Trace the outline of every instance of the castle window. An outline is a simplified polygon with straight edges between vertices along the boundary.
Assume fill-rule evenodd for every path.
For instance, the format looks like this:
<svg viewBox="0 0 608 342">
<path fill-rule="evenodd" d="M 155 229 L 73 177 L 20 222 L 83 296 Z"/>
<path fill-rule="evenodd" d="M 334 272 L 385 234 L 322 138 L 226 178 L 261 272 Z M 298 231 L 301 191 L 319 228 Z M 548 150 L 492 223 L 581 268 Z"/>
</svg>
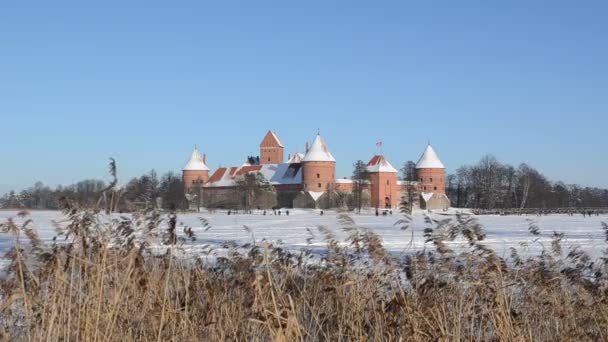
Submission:
<svg viewBox="0 0 608 342">
<path fill-rule="evenodd" d="M 318 183 L 318 187 L 321 188 L 322 186 L 322 184 L 320 183 Z"/>
<path fill-rule="evenodd" d="M 433 182 L 433 178 L 430 178 L 430 182 Z"/>
<path fill-rule="evenodd" d="M 271 159 L 269 156 L 268 159 L 269 163 Z"/>
<path fill-rule="evenodd" d="M 434 187 L 435 192 L 437 189 L 437 187 Z"/>
<path fill-rule="evenodd" d="M 420 181 L 421 182 L 423 182 L 423 178 L 421 176 Z"/>
<path fill-rule="evenodd" d="M 389 185 L 389 180 L 388 181 L 387 179 L 386 184 Z"/>
<path fill-rule="evenodd" d="M 320 174 L 318 172 L 317 174 L 317 178 L 319 179 L 320 178 Z"/>
<path fill-rule="evenodd" d="M 424 186 L 423 189 L 424 190 L 426 191 L 426 186 Z"/>
</svg>

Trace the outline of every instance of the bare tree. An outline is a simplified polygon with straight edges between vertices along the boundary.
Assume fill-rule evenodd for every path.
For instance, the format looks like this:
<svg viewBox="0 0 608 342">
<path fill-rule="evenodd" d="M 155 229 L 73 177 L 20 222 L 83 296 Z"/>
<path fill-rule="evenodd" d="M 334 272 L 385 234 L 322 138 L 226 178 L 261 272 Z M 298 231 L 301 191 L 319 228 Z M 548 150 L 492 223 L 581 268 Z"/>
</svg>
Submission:
<svg viewBox="0 0 608 342">
<path fill-rule="evenodd" d="M 356 206 L 360 214 L 361 209 L 363 202 L 363 193 L 364 187 L 369 179 L 369 175 L 366 165 L 363 161 L 359 160 L 352 166 L 354 167 L 352 179 L 354 188 L 353 189 L 353 193 L 355 197 Z"/>
<path fill-rule="evenodd" d="M 401 169 L 401 176 L 402 180 L 406 181 L 405 196 L 405 200 L 407 201 L 407 205 L 409 209 L 410 215 L 413 211 L 413 208 L 415 200 L 418 195 L 416 191 L 416 188 L 413 183 L 417 180 L 416 169 L 416 165 L 412 160 L 406 161 Z"/>
<path fill-rule="evenodd" d="M 262 174 L 257 172 L 251 172 L 245 174 L 241 179 L 237 180 L 236 185 L 239 191 L 243 196 L 244 201 L 245 209 L 251 209 L 256 202 L 257 199 L 264 193 L 268 192 L 272 192 L 272 187 L 270 184 Z"/>
</svg>

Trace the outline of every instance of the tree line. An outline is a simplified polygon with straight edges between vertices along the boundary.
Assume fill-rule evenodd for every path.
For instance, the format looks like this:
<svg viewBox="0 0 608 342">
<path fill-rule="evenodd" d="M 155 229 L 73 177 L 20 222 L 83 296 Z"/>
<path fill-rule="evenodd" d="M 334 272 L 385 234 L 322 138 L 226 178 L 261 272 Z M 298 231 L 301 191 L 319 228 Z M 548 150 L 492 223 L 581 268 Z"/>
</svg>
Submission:
<svg viewBox="0 0 608 342">
<path fill-rule="evenodd" d="M 550 181 L 539 171 L 524 163 L 517 167 L 499 162 L 494 156 L 486 155 L 476 165 L 466 165 L 459 168 L 453 173 L 446 176 L 446 193 L 453 207 L 482 209 L 571 208 L 608 207 L 608 189 L 589 187 Z M 109 187 L 116 196 L 115 208 L 120 211 L 131 211 L 139 208 L 158 207 L 175 210 L 182 210 L 188 207 L 181 176 L 173 172 L 169 172 L 160 176 L 153 170 L 146 174 L 132 179 L 122 187 L 94 179 L 81 181 L 70 186 L 59 186 L 53 189 L 39 182 L 30 187 L 19 192 L 11 191 L 0 197 L 0 208 L 59 209 L 63 200 L 70 200 L 87 207 L 95 206 Z M 239 202 L 247 208 L 253 207 L 259 197 L 271 189 L 265 180 L 252 176 L 238 182 Z M 370 201 L 363 192 L 363 185 L 368 179 L 363 161 L 355 162 L 352 178 L 354 182 L 354 192 L 343 202 L 349 202 L 349 208 L 359 209 Z M 408 181 L 416 182 L 415 163 L 409 160 L 402 166 L 400 179 Z M 417 195 L 412 187 L 408 187 L 406 203 L 413 204 Z"/>
<path fill-rule="evenodd" d="M 476 165 L 466 165 L 459 168 L 452 174 L 446 176 L 446 192 L 451 201 L 452 207 L 485 209 L 530 208 L 575 208 L 608 207 L 608 190 L 594 187 L 584 187 L 574 184 L 566 184 L 560 181 L 553 182 L 549 180 L 540 172 L 529 165 L 522 163 L 517 167 L 499 162 L 494 156 L 486 155 Z"/>
<path fill-rule="evenodd" d="M 119 186 L 94 179 L 84 180 L 69 186 L 59 186 L 53 189 L 39 181 L 31 187 L 18 192 L 10 191 L 0 198 L 0 208 L 54 209 L 60 209 L 64 200 L 73 201 L 84 207 L 93 207 L 100 202 L 106 189 L 116 195 L 116 202 L 113 207 L 120 211 L 130 211 L 140 208 L 156 206 L 168 209 L 185 209 L 186 203 L 181 176 L 171 171 L 160 176 L 153 170 L 148 173 L 132 179 L 123 186 Z"/>
</svg>

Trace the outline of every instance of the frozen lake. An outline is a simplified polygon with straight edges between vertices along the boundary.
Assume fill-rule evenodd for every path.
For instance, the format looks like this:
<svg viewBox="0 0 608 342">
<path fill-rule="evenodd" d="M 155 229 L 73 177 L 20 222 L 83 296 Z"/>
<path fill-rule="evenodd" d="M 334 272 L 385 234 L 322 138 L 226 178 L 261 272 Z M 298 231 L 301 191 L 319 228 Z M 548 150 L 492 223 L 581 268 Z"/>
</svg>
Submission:
<svg viewBox="0 0 608 342">
<path fill-rule="evenodd" d="M 233 240 L 239 243 L 252 242 L 252 235 L 244 230 L 243 225 L 248 226 L 253 233 L 253 237 L 258 242 L 264 239 L 280 243 L 292 250 L 304 248 L 323 249 L 326 244 L 318 230 L 321 225 L 328 227 L 341 240 L 345 236 L 338 221 L 336 212 L 328 211 L 322 217 L 317 210 L 290 210 L 290 216 L 280 215 L 245 214 L 229 215 L 223 211 L 212 214 L 204 213 L 178 214 L 178 222 L 183 225 L 192 227 L 197 236 L 197 241 L 189 247 L 194 251 L 204 245 L 219 247 L 223 242 Z M 544 248 L 550 249 L 550 241 L 554 231 L 565 233 L 563 247 L 578 246 L 590 254 L 592 258 L 601 257 L 607 246 L 601 222 L 608 222 L 608 215 L 603 215 L 590 217 L 561 215 L 531 216 L 474 216 L 483 227 L 487 236 L 483 243 L 494 249 L 499 255 L 509 257 L 511 247 L 515 248 L 524 256 L 538 253 Z M 393 224 L 402 217 L 398 214 L 377 217 L 371 213 L 358 215 L 351 213 L 350 215 L 358 225 L 371 229 L 381 237 L 386 248 L 393 253 L 409 252 L 425 248 L 433 248 L 430 244 L 424 244 L 423 231 L 427 226 L 423 213 L 415 213 L 410 230 L 404 231 Z M 52 222 L 65 222 L 65 218 L 60 211 L 32 211 L 31 216 L 35 227 L 44 239 L 49 240 L 55 235 Z M 528 229 L 531 220 L 540 228 L 541 236 L 536 243 Z M 0 251 L 4 251 L 12 244 L 12 237 L 0 233 Z M 0 222 L 10 217 L 16 217 L 17 211 L 0 211 Z M 212 227 L 208 230 L 204 231 L 199 218 L 206 218 Z M 432 213 L 433 218 L 444 219 L 452 216 Z M 450 244 L 457 246 L 462 243 L 457 241 Z M 309 244 L 307 240 L 311 237 L 310 230 L 313 234 Z"/>
</svg>

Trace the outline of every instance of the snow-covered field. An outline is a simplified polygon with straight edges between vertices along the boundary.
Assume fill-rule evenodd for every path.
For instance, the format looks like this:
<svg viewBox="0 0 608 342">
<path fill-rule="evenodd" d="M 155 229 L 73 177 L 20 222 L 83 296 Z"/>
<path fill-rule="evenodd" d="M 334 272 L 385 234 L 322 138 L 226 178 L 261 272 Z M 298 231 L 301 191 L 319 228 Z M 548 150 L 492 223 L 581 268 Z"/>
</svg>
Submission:
<svg viewBox="0 0 608 342">
<path fill-rule="evenodd" d="M 318 229 L 319 225 L 324 225 L 334 232 L 338 238 L 343 239 L 344 235 L 335 213 L 327 210 L 322 217 L 317 210 L 303 210 L 295 209 L 290 211 L 290 215 L 262 215 L 262 213 L 229 215 L 225 212 L 209 213 L 187 213 L 178 216 L 178 223 L 192 227 L 197 236 L 197 241 L 190 248 L 195 251 L 204 245 L 219 247 L 225 241 L 233 240 L 239 243 L 243 243 L 265 239 L 275 242 L 280 242 L 290 249 L 311 248 L 318 251 L 326 246 Z M 484 243 L 494 249 L 499 255 L 506 256 L 510 255 L 510 247 L 515 247 L 524 255 L 537 254 L 544 248 L 550 249 L 550 241 L 553 231 L 565 233 L 564 246 L 579 246 L 594 258 L 601 257 L 603 252 L 608 246 L 605 242 L 605 236 L 600 222 L 608 222 L 608 215 L 587 217 L 562 215 L 550 215 L 548 216 L 477 216 L 487 235 Z M 372 212 L 363 215 L 350 214 L 357 224 L 371 229 L 382 237 L 385 247 L 394 253 L 407 252 L 433 246 L 424 244 L 423 231 L 426 226 L 423 213 L 415 214 L 410 230 L 403 231 L 393 224 L 401 217 L 397 214 L 376 217 Z M 55 211 L 31 211 L 31 217 L 34 221 L 34 225 L 44 239 L 50 240 L 55 234 L 52 222 L 66 221 L 61 212 Z M 6 251 L 12 243 L 12 237 L 0 233 L 0 252 Z M 527 231 L 531 220 L 536 223 L 542 232 L 538 241 Z M 0 211 L 0 223 L 11 217 L 16 217 L 17 211 Z M 203 217 L 209 221 L 211 228 L 205 232 L 199 219 Z M 443 219 L 449 216 L 432 213 L 433 218 Z M 314 237 L 308 245 L 307 239 L 311 237 L 311 231 Z M 244 224 L 249 227 L 251 234 L 243 228 Z M 452 242 L 456 247 L 462 242 Z"/>
</svg>

